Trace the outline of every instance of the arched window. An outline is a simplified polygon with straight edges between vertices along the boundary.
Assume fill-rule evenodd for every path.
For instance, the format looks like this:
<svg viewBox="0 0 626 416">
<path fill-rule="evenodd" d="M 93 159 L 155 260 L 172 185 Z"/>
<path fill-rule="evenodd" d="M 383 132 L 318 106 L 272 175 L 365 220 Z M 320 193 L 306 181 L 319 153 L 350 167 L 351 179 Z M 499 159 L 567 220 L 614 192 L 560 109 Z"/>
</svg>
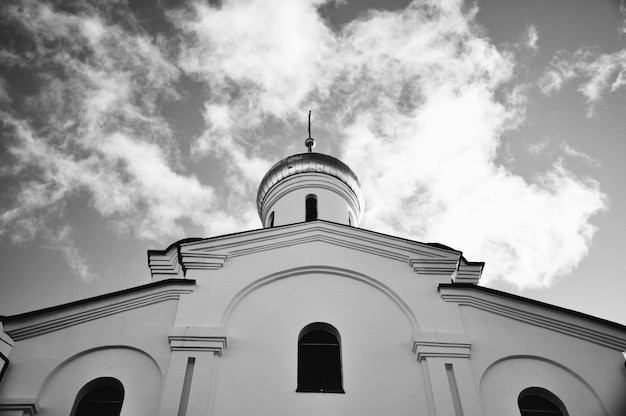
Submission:
<svg viewBox="0 0 626 416">
<path fill-rule="evenodd" d="M 521 416 L 569 416 L 564 405 L 559 398 L 544 388 L 532 387 L 526 389 L 521 392 L 518 398 L 518 404 Z"/>
<path fill-rule="evenodd" d="M 298 381 L 297 392 L 345 393 L 342 386 L 341 346 L 339 332 L 332 325 L 317 322 L 308 325 L 299 333 L 298 344 Z"/>
<path fill-rule="evenodd" d="M 103 377 L 91 381 L 82 388 L 77 395 L 72 411 L 71 416 L 119 416 L 121 411 L 124 397 L 124 388 L 120 381 L 114 378 L 108 377 Z"/>
<path fill-rule="evenodd" d="M 315 194 L 310 194 L 306 196 L 305 203 L 305 219 L 307 222 L 316 220 L 318 218 L 317 205 L 317 198 Z"/>
</svg>

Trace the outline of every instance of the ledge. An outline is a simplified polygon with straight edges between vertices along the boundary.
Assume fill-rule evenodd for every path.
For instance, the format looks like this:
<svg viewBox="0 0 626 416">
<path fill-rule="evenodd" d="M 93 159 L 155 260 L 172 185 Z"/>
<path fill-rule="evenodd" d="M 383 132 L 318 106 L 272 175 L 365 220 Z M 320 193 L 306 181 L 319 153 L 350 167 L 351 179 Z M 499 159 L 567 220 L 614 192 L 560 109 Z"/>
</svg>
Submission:
<svg viewBox="0 0 626 416">
<path fill-rule="evenodd" d="M 420 362 L 429 357 L 448 358 L 470 358 L 471 343 L 467 335 L 462 333 L 425 332 L 421 331 L 413 334 L 413 352 L 417 357 Z"/>
<path fill-rule="evenodd" d="M 212 352 L 216 355 L 221 356 L 224 350 L 227 346 L 227 332 L 225 328 L 221 327 L 175 327 L 170 330 L 168 337 L 171 351 L 201 351 Z"/>
<path fill-rule="evenodd" d="M 37 399 L 33 398 L 11 398 L 9 399 L 0 399 L 0 412 L 11 411 L 22 411 L 24 415 L 32 415 L 38 413 L 40 409 Z"/>
</svg>

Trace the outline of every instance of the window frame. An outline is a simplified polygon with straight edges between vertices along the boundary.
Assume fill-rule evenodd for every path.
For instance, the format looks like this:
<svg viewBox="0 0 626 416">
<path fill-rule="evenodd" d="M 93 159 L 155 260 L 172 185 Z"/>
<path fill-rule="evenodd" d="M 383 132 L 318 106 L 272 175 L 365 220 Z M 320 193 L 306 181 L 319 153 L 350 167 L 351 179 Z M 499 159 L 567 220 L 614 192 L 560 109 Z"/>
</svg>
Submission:
<svg viewBox="0 0 626 416">
<path fill-rule="evenodd" d="M 554 394 L 548 390 L 544 388 L 538 387 L 530 387 L 521 391 L 518 397 L 517 403 L 519 411 L 521 416 L 528 416 L 523 412 L 531 412 L 535 409 L 522 409 L 521 401 L 526 397 L 531 396 L 535 396 L 540 397 L 552 403 L 560 411 L 561 415 L 557 415 L 555 412 L 551 414 L 555 416 L 570 416 L 563 402 Z M 550 415 L 551 413 L 547 413 L 545 414 Z"/>
<path fill-rule="evenodd" d="M 76 396 L 72 409 L 70 413 L 71 416 L 76 416 L 76 413 L 85 396 L 96 389 L 103 387 L 115 387 L 121 390 L 122 396 L 121 401 L 120 412 L 115 416 L 120 416 L 122 410 L 125 397 L 125 390 L 123 385 L 118 379 L 111 377 L 100 377 L 90 381 L 83 386 L 79 391 Z"/>
<path fill-rule="evenodd" d="M 341 343 L 341 337 L 338 330 L 333 326 L 327 323 L 321 322 L 314 322 L 304 327 L 300 332 L 298 336 L 298 349 L 297 358 L 298 362 L 297 369 L 297 385 L 296 392 L 309 393 L 335 393 L 344 394 L 343 381 L 343 361 Z M 302 345 L 303 347 L 302 339 L 307 335 L 315 331 L 323 331 L 328 333 L 333 336 L 336 341 L 338 358 L 336 363 L 330 363 L 338 367 L 332 369 L 335 371 L 334 377 L 338 378 L 338 386 L 324 385 L 324 381 L 313 387 L 311 387 L 310 379 L 308 384 L 304 378 L 302 356 Z M 326 344 L 330 346 L 335 344 Z"/>
<path fill-rule="evenodd" d="M 319 218 L 318 201 L 317 195 L 313 194 L 308 194 L 305 198 L 305 222 L 309 222 L 317 220 Z M 315 201 L 310 205 L 309 201 Z"/>
</svg>

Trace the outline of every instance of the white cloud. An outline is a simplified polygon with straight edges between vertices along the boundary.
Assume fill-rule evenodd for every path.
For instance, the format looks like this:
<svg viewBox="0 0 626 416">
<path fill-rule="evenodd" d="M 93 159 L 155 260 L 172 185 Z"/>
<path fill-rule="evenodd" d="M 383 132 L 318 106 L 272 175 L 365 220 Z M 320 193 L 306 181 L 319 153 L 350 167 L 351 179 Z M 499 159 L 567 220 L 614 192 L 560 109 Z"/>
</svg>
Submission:
<svg viewBox="0 0 626 416">
<path fill-rule="evenodd" d="M 178 78 L 179 71 L 153 41 L 133 24 L 132 14 L 124 21 L 125 27 L 106 21 L 107 15 L 89 7 L 74 16 L 46 4 L 27 0 L 19 7 L 7 7 L 7 20 L 20 29 L 33 45 L 32 49 L 8 51 L 14 58 L 12 63 L 32 73 L 38 90 L 32 95 L 11 97 L 19 104 L 0 111 L 7 137 L 5 145 L 11 158 L 2 172 L 20 180 L 11 206 L 4 207 L 0 215 L 0 235 L 8 236 L 15 242 L 25 242 L 39 234 L 59 248 L 70 267 L 85 280 L 93 279 L 93 272 L 71 238 L 65 207 L 67 201 L 79 193 L 88 194 L 93 209 L 105 218 L 119 231 L 147 239 L 180 238 L 186 235 L 180 223 L 186 221 L 203 232 L 210 231 L 210 211 L 214 202 L 213 190 L 199 182 L 195 176 L 186 174 L 176 162 L 176 150 L 169 125 L 159 112 L 160 101 L 178 96 L 171 84 Z"/>
<path fill-rule="evenodd" d="M 61 252 L 63 257 L 68 265 L 83 281 L 92 281 L 97 277 L 88 261 L 82 252 L 78 248 L 75 243 L 72 236 L 73 231 L 69 226 L 65 225 L 58 230 L 55 234 L 48 233 L 47 237 L 53 244 L 52 248 Z"/>
<path fill-rule="evenodd" d="M 539 36 L 535 25 L 529 25 L 526 30 L 526 34 L 525 35 L 526 37 L 525 46 L 530 49 L 536 52 L 539 48 L 538 43 Z"/>
<path fill-rule="evenodd" d="M 587 115 L 591 117 L 594 113 L 595 105 L 605 97 L 607 93 L 613 93 L 626 87 L 626 49 L 607 54 L 595 54 L 587 50 L 581 49 L 571 54 L 562 53 L 553 60 L 538 83 L 542 92 L 547 95 L 557 92 L 567 83 L 577 80 L 578 84 L 578 91 L 586 98 L 589 105 Z"/>
<path fill-rule="evenodd" d="M 237 124 L 248 126 L 262 124 L 266 114 L 288 123 L 293 112 L 304 112 L 303 104 L 313 106 L 343 141 L 344 158 L 360 176 L 368 205 L 364 225 L 381 231 L 450 244 L 465 250 L 469 258 L 487 260 L 485 280 L 504 279 L 524 288 L 546 285 L 569 272 L 586 255 L 594 229 L 588 218 L 603 208 L 604 197 L 594 181 L 579 179 L 558 164 L 535 183 L 528 183 L 494 163 L 502 134 L 520 123 L 524 115 L 526 86 L 511 86 L 515 57 L 498 51 L 474 26 L 475 7 L 463 14 L 460 1 L 437 2 L 419 1 L 400 12 L 373 12 L 331 36 L 315 11 L 316 2 L 294 2 L 289 12 L 290 24 L 283 24 L 285 11 L 272 4 L 262 8 L 257 1 L 235 1 L 218 8 L 196 4 L 192 14 L 176 14 L 176 19 L 187 35 L 181 66 L 200 76 L 220 92 L 209 98 L 204 112 L 207 128 L 198 145 L 208 152 L 223 154 L 245 170 L 260 152 L 244 148 L 244 132 Z M 534 26 L 527 27 L 526 47 L 536 49 L 538 36 Z M 250 169 L 238 178 L 253 180 L 258 171 Z M 503 102 L 495 98 L 497 90 L 505 93 Z M 269 27 L 258 22 L 279 22 Z M 265 16 L 256 21 L 250 16 Z"/>
<path fill-rule="evenodd" d="M 168 123 L 157 110 L 162 99 L 177 97 L 174 82 L 181 73 L 146 35 L 113 25 L 96 13 L 86 13 L 76 19 L 29 2 L 32 11 L 17 17 L 37 39 L 47 36 L 61 38 L 73 47 L 51 53 L 45 41 L 36 42 L 38 59 L 50 56 L 67 76 L 48 75 L 52 79 L 35 101 L 53 123 L 52 133 L 17 118 L 10 122 L 16 132 L 11 151 L 21 172 L 34 165 L 42 174 L 22 183 L 16 205 L 2 214 L 5 227 L 23 222 L 24 239 L 41 227 L 39 206 L 60 207 L 71 193 L 87 190 L 96 211 L 119 228 L 127 227 L 138 236 L 151 239 L 182 235 L 185 220 L 209 233 L 218 234 L 258 226 L 253 195 L 265 170 L 280 156 L 258 143 L 258 137 L 271 131 L 289 132 L 292 124 L 305 125 L 300 121 L 311 107 L 319 124 L 332 131 L 343 158 L 361 178 L 368 206 L 362 226 L 423 241 L 438 241 L 465 251 L 468 260 L 486 260 L 485 281 L 504 279 L 520 287 L 541 287 L 570 272 L 587 253 L 594 230 L 588 219 L 604 208 L 604 197 L 595 181 L 576 177 L 559 163 L 531 184 L 495 163 L 502 135 L 523 121 L 527 87 L 514 84 L 515 55 L 497 50 L 475 25 L 476 6 L 467 10 L 460 0 L 414 2 L 403 11 L 372 12 L 333 33 L 316 12 L 322 1 L 233 0 L 216 7 L 197 1 L 169 16 L 178 30 L 176 63 L 182 72 L 207 86 L 202 111 L 204 128 L 191 147 L 196 163 L 206 157 L 224 183 L 218 188 L 209 188 L 175 162 L 181 156 Z M 548 94 L 579 74 L 579 66 L 557 61 L 543 84 Z M 291 149 L 292 138 L 282 140 L 262 138 L 277 148 Z M 529 49 L 537 46 L 537 31 L 530 25 L 526 34 Z M 72 48 L 86 48 L 94 59 L 82 61 Z"/>
<path fill-rule="evenodd" d="M 574 148 L 562 141 L 561 147 L 565 154 L 582 160 L 591 166 L 595 167 L 599 167 L 601 166 L 600 162 L 589 155 Z"/>
</svg>

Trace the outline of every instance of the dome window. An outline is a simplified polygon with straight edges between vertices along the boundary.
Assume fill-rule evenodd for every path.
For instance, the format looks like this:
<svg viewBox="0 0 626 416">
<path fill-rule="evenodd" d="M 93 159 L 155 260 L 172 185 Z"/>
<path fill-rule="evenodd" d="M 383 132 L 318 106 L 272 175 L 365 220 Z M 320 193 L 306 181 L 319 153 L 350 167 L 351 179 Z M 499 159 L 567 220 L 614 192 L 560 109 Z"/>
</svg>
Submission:
<svg viewBox="0 0 626 416">
<path fill-rule="evenodd" d="M 308 194 L 305 199 L 305 220 L 307 222 L 316 220 L 318 218 L 317 199 L 316 195 L 312 194 Z"/>
</svg>

